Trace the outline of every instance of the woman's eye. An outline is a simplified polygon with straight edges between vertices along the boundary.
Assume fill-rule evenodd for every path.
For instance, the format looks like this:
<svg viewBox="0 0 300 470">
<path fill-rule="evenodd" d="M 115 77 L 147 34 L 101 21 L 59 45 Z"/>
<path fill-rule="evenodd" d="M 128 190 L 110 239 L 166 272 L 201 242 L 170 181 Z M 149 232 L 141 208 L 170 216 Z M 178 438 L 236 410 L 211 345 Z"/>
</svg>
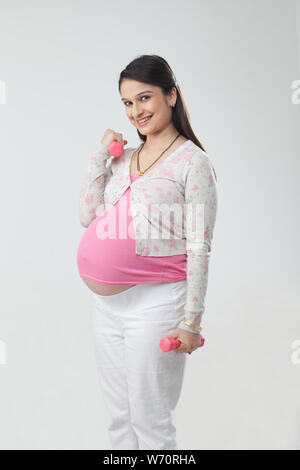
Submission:
<svg viewBox="0 0 300 470">
<path fill-rule="evenodd" d="M 141 98 L 142 101 L 142 98 L 146 97 L 144 98 L 150 98 L 150 96 L 148 95 L 143 95 Z M 130 102 L 128 101 L 124 103 L 126 107 L 128 105 L 126 104 Z"/>
</svg>

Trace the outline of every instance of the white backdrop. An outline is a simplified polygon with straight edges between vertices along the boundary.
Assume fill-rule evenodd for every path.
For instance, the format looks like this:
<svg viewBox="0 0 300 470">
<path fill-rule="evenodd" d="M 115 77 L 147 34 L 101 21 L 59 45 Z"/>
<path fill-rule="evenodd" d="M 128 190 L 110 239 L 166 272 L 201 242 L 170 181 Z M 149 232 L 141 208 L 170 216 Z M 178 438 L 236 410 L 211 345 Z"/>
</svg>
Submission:
<svg viewBox="0 0 300 470">
<path fill-rule="evenodd" d="M 79 277 L 76 261 L 77 247 L 85 229 L 79 223 L 79 191 L 89 160 L 107 127 L 123 133 L 130 147 L 139 144 L 138 135 L 126 116 L 118 90 L 119 73 L 139 54 L 159 54 L 169 62 L 179 83 L 190 114 L 193 129 L 209 153 L 218 176 L 218 212 L 212 249 L 205 313 L 203 319 L 205 347 L 189 356 L 184 385 L 174 419 L 180 449 L 300 449 L 300 397 L 299 241 L 300 99 L 292 101 L 292 83 L 300 79 L 300 31 L 297 38 L 296 2 L 292 0 L 206 0 L 128 1 L 60 0 L 42 1 L 0 0 L 0 78 L 5 84 L 5 102 L 0 105 L 1 258 L 0 377 L 0 449 L 111 449 L 106 430 L 109 420 L 98 382 L 90 321 L 92 293 Z"/>
</svg>

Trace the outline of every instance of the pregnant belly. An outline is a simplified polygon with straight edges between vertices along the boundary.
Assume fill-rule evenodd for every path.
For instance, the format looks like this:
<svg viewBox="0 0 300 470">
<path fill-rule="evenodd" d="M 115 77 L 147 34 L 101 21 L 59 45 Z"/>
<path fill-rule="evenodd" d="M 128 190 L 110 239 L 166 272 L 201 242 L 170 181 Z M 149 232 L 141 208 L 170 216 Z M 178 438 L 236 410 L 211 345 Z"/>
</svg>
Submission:
<svg viewBox="0 0 300 470">
<path fill-rule="evenodd" d="M 94 293 L 105 296 L 113 295 L 128 289 L 134 286 L 135 286 L 135 284 L 129 285 L 106 285 L 97 283 L 91 280 L 82 278 L 85 283 Z"/>
</svg>

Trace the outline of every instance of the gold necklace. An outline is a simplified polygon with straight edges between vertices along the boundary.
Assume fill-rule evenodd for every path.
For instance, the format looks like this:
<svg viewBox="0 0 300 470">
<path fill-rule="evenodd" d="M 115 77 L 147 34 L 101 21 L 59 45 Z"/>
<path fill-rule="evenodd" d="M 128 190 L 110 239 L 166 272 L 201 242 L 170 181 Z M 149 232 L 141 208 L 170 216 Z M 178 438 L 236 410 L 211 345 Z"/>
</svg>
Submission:
<svg viewBox="0 0 300 470">
<path fill-rule="evenodd" d="M 143 143 L 139 151 L 138 150 L 137 159 L 137 168 L 140 176 L 142 175 L 157 162 L 162 155 L 167 151 L 180 135 L 180 132 L 175 139 L 173 141 L 160 155 L 149 167 L 144 170 L 145 171 L 140 170 L 139 157 L 139 155 L 145 143 Z"/>
</svg>

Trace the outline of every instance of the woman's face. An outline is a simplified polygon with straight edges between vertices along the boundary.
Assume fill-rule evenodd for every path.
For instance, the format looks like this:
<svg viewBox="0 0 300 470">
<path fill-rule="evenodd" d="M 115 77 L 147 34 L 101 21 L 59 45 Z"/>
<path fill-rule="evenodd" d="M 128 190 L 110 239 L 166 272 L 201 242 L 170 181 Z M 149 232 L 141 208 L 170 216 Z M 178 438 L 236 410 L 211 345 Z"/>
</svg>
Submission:
<svg viewBox="0 0 300 470">
<path fill-rule="evenodd" d="M 171 104 L 174 105 L 176 101 L 176 90 L 175 86 L 169 96 L 164 96 L 160 87 L 155 86 L 129 79 L 124 79 L 121 84 L 120 89 L 121 99 L 124 104 L 127 116 L 132 123 L 142 135 L 154 134 L 159 131 L 170 125 L 172 118 L 172 109 Z M 138 122 L 147 116 L 152 116 L 150 120 L 145 124 Z"/>
</svg>

